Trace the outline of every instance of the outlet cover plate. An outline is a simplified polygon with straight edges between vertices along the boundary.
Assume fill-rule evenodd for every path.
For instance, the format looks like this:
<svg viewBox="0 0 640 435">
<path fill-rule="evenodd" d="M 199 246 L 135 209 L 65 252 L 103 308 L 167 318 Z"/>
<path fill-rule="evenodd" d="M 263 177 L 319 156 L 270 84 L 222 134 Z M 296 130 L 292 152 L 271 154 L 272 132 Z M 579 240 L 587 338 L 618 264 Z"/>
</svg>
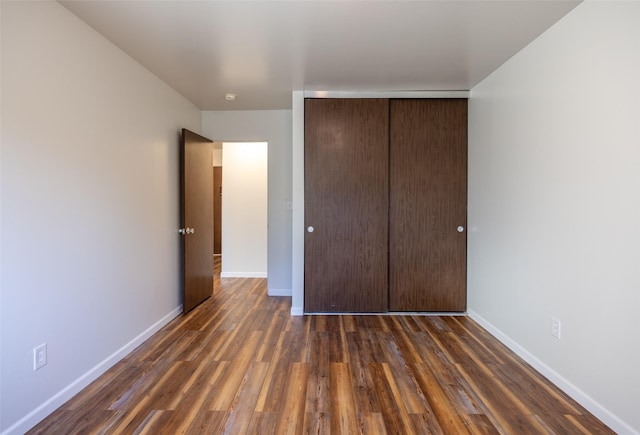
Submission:
<svg viewBox="0 0 640 435">
<path fill-rule="evenodd" d="M 551 335 L 556 338 L 559 339 L 561 338 L 561 322 L 558 318 L 552 317 Z"/>
<path fill-rule="evenodd" d="M 34 348 L 34 372 L 47 364 L 47 345 L 48 344 L 44 343 Z"/>
</svg>

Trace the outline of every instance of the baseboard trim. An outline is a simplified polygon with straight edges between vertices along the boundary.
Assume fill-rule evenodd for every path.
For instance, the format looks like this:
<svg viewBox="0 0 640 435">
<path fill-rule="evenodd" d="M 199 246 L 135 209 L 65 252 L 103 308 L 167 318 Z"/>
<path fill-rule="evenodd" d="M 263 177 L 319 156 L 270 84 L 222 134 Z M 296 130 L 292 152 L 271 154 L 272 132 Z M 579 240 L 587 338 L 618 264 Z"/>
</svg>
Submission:
<svg viewBox="0 0 640 435">
<path fill-rule="evenodd" d="M 267 278 L 267 273 L 265 272 L 221 272 L 220 277 L 223 278 Z"/>
<path fill-rule="evenodd" d="M 365 316 L 373 315 L 384 316 L 429 316 L 433 317 L 450 316 L 459 316 L 463 317 L 469 315 L 465 312 L 377 312 L 373 313 L 369 312 L 304 312 L 303 307 L 291 307 L 291 316 L 314 316 L 318 315 L 327 316 L 332 316 L 349 315 L 356 316 L 360 315 Z M 291 296 L 291 294 L 287 294 L 286 296 Z"/>
<path fill-rule="evenodd" d="M 292 296 L 292 290 L 290 289 L 280 289 L 268 288 L 267 293 L 268 296 L 285 296 L 289 297 Z"/>
<path fill-rule="evenodd" d="M 441 317 L 445 316 L 452 317 L 466 317 L 469 315 L 465 312 L 403 312 L 405 311 L 398 312 L 386 311 L 384 312 L 304 312 L 303 315 L 314 316 L 340 316 L 344 315 L 355 316 L 369 316 L 373 315 L 378 316 L 412 316 L 435 317 Z"/>
<path fill-rule="evenodd" d="M 640 435 L 638 432 L 576 386 L 570 382 L 515 341 L 481 316 L 473 310 L 468 310 L 468 316 L 487 330 L 487 331 L 524 360 L 559 388 L 562 390 L 618 434 L 623 435 Z"/>
<path fill-rule="evenodd" d="M 180 314 L 182 313 L 182 304 L 171 311 L 158 321 L 143 332 L 113 353 L 101 362 L 33 410 L 26 415 L 3 432 L 0 435 L 7 435 L 22 434 L 28 431 L 62 405 L 100 376 L 155 333 Z"/>
</svg>

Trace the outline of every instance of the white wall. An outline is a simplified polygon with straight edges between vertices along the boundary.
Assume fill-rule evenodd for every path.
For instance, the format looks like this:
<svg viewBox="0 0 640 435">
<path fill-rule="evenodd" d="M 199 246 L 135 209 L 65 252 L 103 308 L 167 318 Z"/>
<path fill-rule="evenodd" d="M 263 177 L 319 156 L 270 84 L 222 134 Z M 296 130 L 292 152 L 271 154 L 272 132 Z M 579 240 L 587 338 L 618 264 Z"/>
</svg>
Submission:
<svg viewBox="0 0 640 435">
<path fill-rule="evenodd" d="M 1 239 L 2 354 L 0 431 L 20 434 L 50 412 L 178 312 L 180 306 L 178 250 L 178 136 L 180 126 L 199 131 L 201 124 L 200 111 L 56 2 L 1 2 L 2 60 Z M 32 366 L 32 348 L 47 341 L 49 364 L 34 373 Z"/>
<path fill-rule="evenodd" d="M 291 137 L 292 131 L 290 110 L 270 110 L 268 111 L 202 111 L 202 124 L 203 134 L 213 140 L 232 142 L 268 142 L 268 257 L 268 279 L 269 295 L 291 295 L 291 210 L 287 210 L 287 201 L 291 201 Z"/>
<path fill-rule="evenodd" d="M 469 191 L 468 290 L 470 313 L 581 401 L 619 433 L 639 432 L 638 393 L 640 389 L 640 329 L 636 320 L 640 302 L 640 124 L 640 2 L 584 2 L 573 11 L 472 90 L 469 112 Z M 561 341 L 550 335 L 552 315 L 563 321 Z"/>
<path fill-rule="evenodd" d="M 292 303 L 291 314 L 301 316 L 304 311 L 304 198 L 304 91 L 293 91 L 292 96 L 292 192 L 293 205 L 292 228 Z"/>
<path fill-rule="evenodd" d="M 268 144 L 264 142 L 242 143 L 230 143 L 224 142 L 222 157 L 223 162 L 222 229 L 222 264 L 221 277 L 267 277 L 267 236 L 268 194 L 267 190 L 268 180 Z"/>
<path fill-rule="evenodd" d="M 2 130 L 3 119 L 2 114 L 3 110 L 2 95 L 3 75 L 2 54 L 2 8 L 0 3 L 0 433 L 3 429 L 3 420 L 2 416 L 3 402 L 3 390 L 2 386 L 3 360 L 3 345 L 2 347 L 3 336 L 2 313 L 3 311 L 2 298 L 3 300 L 2 291 L 2 230 L 2 180 Z"/>
</svg>

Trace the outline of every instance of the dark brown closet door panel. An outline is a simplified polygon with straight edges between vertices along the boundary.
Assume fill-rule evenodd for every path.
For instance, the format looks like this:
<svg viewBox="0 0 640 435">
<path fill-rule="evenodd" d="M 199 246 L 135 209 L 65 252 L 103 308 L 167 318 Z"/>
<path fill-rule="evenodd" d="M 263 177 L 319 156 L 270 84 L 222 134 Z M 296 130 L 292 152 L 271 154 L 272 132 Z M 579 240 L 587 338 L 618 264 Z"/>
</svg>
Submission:
<svg viewBox="0 0 640 435">
<path fill-rule="evenodd" d="M 467 99 L 391 100 L 390 148 L 390 192 L 389 237 L 390 249 L 389 278 L 390 282 L 389 301 L 391 311 L 448 311 L 457 312 L 466 310 L 466 215 L 467 193 Z M 463 228 L 462 232 L 457 231 L 459 226 Z"/>
<path fill-rule="evenodd" d="M 387 270 L 388 226 L 388 99 L 307 99 L 305 106 L 305 312 L 378 312 L 388 310 Z"/>
</svg>

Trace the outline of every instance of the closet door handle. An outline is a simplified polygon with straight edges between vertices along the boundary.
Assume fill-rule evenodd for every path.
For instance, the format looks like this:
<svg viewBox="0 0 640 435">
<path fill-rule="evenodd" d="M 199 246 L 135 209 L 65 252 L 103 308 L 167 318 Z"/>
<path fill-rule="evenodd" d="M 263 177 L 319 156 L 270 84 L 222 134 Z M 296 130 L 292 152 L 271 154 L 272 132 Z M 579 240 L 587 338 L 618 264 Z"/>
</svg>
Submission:
<svg viewBox="0 0 640 435">
<path fill-rule="evenodd" d="M 313 233 L 314 231 L 314 227 L 312 226 L 308 226 L 307 228 L 307 232 L 309 233 Z"/>
<path fill-rule="evenodd" d="M 457 227 L 457 232 L 461 233 L 464 232 L 464 226 L 461 225 Z"/>
</svg>

